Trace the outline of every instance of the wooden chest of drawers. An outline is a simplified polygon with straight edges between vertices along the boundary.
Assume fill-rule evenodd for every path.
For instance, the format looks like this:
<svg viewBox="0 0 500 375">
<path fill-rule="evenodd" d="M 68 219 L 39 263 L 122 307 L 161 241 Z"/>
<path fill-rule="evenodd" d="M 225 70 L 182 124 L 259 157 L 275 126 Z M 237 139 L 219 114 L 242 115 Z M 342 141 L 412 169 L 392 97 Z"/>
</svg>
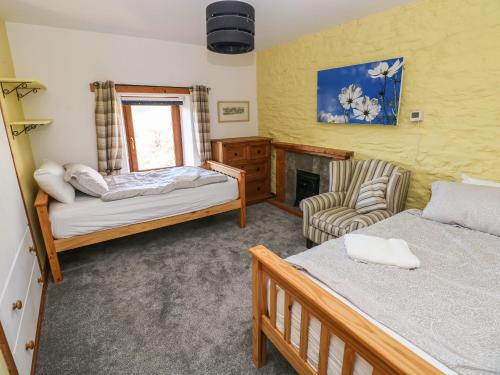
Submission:
<svg viewBox="0 0 500 375">
<path fill-rule="evenodd" d="M 247 204 L 256 203 L 271 198 L 270 189 L 271 155 L 271 138 L 261 137 L 243 137 L 212 140 L 212 159 L 216 161 L 242 169 L 246 171 L 246 200 Z"/>
</svg>

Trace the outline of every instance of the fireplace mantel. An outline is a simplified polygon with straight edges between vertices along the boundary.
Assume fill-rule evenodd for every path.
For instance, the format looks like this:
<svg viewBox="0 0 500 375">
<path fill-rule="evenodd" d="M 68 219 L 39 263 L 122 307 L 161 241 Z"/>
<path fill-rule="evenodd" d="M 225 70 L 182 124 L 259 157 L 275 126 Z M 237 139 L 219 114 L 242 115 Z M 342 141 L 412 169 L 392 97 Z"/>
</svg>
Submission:
<svg viewBox="0 0 500 375">
<path fill-rule="evenodd" d="M 276 152 L 276 163 L 275 167 L 276 175 L 276 198 L 269 200 L 269 202 L 289 212 L 298 216 L 302 216 L 301 211 L 295 207 L 291 207 L 285 204 L 285 175 L 286 171 L 285 160 L 285 153 L 288 152 L 300 153 L 329 158 L 333 160 L 345 160 L 349 159 L 354 155 L 354 151 L 349 151 L 315 146 L 282 142 L 277 142 L 273 141 L 272 144 Z"/>
<path fill-rule="evenodd" d="M 273 140 L 272 145 L 276 150 L 280 150 L 299 153 L 303 153 L 307 154 L 320 156 L 329 157 L 335 160 L 345 160 L 349 159 L 354 155 L 354 151 L 349 151 L 329 148 L 307 145 L 289 143 L 281 142 L 274 142 Z"/>
</svg>

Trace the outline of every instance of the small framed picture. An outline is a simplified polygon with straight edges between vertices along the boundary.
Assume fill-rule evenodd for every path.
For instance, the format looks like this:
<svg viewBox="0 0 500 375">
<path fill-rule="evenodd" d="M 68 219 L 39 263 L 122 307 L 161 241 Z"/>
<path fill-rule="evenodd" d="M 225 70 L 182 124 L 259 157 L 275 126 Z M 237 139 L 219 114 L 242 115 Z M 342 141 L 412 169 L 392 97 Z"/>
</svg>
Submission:
<svg viewBox="0 0 500 375">
<path fill-rule="evenodd" d="M 218 101 L 218 120 L 220 123 L 227 122 L 249 122 L 249 101 Z"/>
</svg>

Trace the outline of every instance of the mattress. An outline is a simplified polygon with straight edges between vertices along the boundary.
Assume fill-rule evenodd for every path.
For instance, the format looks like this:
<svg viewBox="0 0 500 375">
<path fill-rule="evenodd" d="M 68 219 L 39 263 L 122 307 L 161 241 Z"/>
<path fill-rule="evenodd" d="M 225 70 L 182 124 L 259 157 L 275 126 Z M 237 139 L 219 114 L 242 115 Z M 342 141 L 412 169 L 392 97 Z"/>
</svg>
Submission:
<svg viewBox="0 0 500 375">
<path fill-rule="evenodd" d="M 142 196 L 113 201 L 105 202 L 98 198 L 82 194 L 78 194 L 74 202 L 69 204 L 52 201 L 50 205 L 49 214 L 54 238 L 61 239 L 126 225 L 182 214 L 229 202 L 238 198 L 239 194 L 237 180 L 229 177 L 226 182 L 216 183 L 193 188 L 175 190 L 165 194 Z"/>
</svg>

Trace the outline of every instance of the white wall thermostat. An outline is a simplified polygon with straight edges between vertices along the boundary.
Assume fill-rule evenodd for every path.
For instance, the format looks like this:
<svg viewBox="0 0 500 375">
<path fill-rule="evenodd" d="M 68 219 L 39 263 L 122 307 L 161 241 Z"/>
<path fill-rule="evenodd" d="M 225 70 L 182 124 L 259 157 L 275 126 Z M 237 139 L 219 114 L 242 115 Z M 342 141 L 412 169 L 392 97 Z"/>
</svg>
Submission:
<svg viewBox="0 0 500 375">
<path fill-rule="evenodd" d="M 413 122 L 418 122 L 423 121 L 423 112 L 421 111 L 414 111 L 410 112 L 410 121 Z"/>
</svg>

